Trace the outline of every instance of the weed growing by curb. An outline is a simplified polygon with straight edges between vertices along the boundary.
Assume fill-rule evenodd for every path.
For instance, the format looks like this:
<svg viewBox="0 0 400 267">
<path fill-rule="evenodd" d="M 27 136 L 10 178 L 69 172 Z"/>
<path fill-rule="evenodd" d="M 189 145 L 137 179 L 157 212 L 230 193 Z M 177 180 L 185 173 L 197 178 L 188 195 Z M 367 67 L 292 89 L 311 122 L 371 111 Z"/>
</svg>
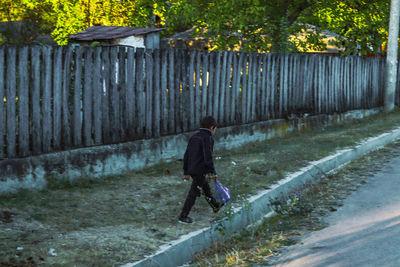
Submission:
<svg viewBox="0 0 400 267">
<path fill-rule="evenodd" d="M 303 216 L 309 213 L 313 210 L 314 206 L 309 200 L 306 196 L 306 192 L 299 187 L 295 191 L 291 192 L 287 197 L 283 195 L 279 198 L 270 199 L 270 204 L 275 212 L 283 216 L 294 216 L 299 215 Z"/>
</svg>

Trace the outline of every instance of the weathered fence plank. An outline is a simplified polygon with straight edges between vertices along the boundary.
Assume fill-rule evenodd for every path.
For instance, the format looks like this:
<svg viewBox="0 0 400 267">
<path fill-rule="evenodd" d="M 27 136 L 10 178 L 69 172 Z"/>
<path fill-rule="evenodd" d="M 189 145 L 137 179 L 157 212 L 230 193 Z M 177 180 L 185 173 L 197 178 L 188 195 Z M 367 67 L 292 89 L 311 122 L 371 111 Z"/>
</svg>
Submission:
<svg viewBox="0 0 400 267">
<path fill-rule="evenodd" d="M 247 98 L 248 92 L 247 94 L 248 88 L 248 80 L 247 82 L 248 74 L 248 54 L 243 54 L 243 64 L 241 67 L 242 78 L 241 87 L 241 100 L 240 104 L 241 108 L 241 123 L 246 124 L 244 123 L 247 123 L 246 117 L 247 119 Z"/>
<path fill-rule="evenodd" d="M 4 158 L 5 156 L 5 151 L 4 147 L 5 143 L 4 138 L 5 131 L 4 110 L 4 97 L 5 75 L 4 77 L 5 71 L 4 48 L 0 46 L 0 159 Z"/>
<path fill-rule="evenodd" d="M 337 62 L 335 57 L 331 57 L 332 59 L 332 79 L 331 77 L 332 83 L 332 108 L 331 112 L 333 113 L 337 111 L 337 87 L 338 73 Z"/>
<path fill-rule="evenodd" d="M 112 142 L 115 143 L 119 142 L 121 140 L 120 131 L 121 128 L 120 123 L 120 97 L 118 85 L 118 68 L 119 70 L 118 61 L 118 55 L 119 47 L 110 47 L 110 73 L 111 75 L 110 80 L 111 84 L 110 91 L 110 116 L 111 138 Z"/>
<path fill-rule="evenodd" d="M 352 109 L 357 109 L 357 103 L 358 87 L 357 89 L 358 83 L 357 75 L 358 69 L 357 70 L 358 66 L 357 64 L 358 62 L 357 58 L 353 57 L 352 58 L 352 78 L 351 76 L 352 82 L 352 92 L 353 90 L 352 97 Z"/>
<path fill-rule="evenodd" d="M 154 61 L 152 53 L 149 52 L 151 51 L 146 50 L 145 52 L 146 68 L 146 138 L 150 138 L 152 136 L 153 132 L 152 126 L 153 120 L 153 102 L 154 92 L 153 88 L 154 68 Z"/>
<path fill-rule="evenodd" d="M 137 48 L 136 51 L 136 91 L 137 99 L 136 106 L 138 110 L 137 115 L 138 113 L 137 120 L 138 120 L 137 135 L 138 138 L 143 138 L 145 133 L 144 131 L 145 125 L 145 119 L 146 113 L 145 115 L 146 101 L 144 87 L 145 80 L 145 76 L 144 48 Z"/>
<path fill-rule="evenodd" d="M 233 60 L 232 58 L 233 63 L 232 76 L 232 85 L 230 109 L 230 115 L 229 120 L 231 124 L 235 124 L 237 103 L 239 99 L 238 97 L 240 88 L 240 78 L 239 65 L 241 64 L 238 59 L 238 55 L 235 51 L 232 54 Z"/>
<path fill-rule="evenodd" d="M 319 88 L 319 83 L 318 85 L 319 79 L 318 80 L 319 72 L 319 58 L 317 57 L 315 57 L 313 61 L 314 63 L 314 70 L 313 89 L 313 109 L 316 113 L 318 110 L 318 106 Z"/>
<path fill-rule="evenodd" d="M 218 113 L 217 120 L 220 125 L 226 125 L 226 123 L 224 119 L 225 107 L 225 93 L 228 88 L 226 85 L 227 67 L 227 53 L 226 51 L 221 53 L 222 59 L 221 78 L 219 94 L 219 97 L 216 99 L 219 107 L 219 111 Z"/>
<path fill-rule="evenodd" d="M 349 64 L 348 58 L 347 56 L 344 60 L 344 79 L 345 77 L 344 86 L 344 95 L 345 109 L 348 109 L 350 104 L 349 93 L 349 73 L 348 75 L 349 68 L 348 64 Z"/>
<path fill-rule="evenodd" d="M 297 96 L 297 92 L 299 88 L 297 86 L 297 78 L 299 77 L 299 73 L 302 71 L 297 68 L 298 60 L 298 56 L 296 55 L 292 55 L 292 63 L 290 75 L 291 75 L 290 82 L 291 83 L 290 88 L 289 102 L 288 105 L 290 106 L 289 111 L 289 113 L 293 113 L 295 110 L 298 104 Z"/>
<path fill-rule="evenodd" d="M 335 100 L 336 96 L 336 82 L 337 70 L 334 57 L 330 57 L 331 62 L 331 75 L 329 76 L 330 84 L 330 91 L 331 97 L 330 95 L 331 108 L 330 112 L 331 114 L 335 112 L 336 106 Z"/>
<path fill-rule="evenodd" d="M 273 78 L 274 61 L 271 54 L 267 54 L 269 55 L 266 55 L 265 76 L 265 115 L 264 120 L 268 120 L 268 119 L 272 118 L 272 104 L 273 106 L 272 100 L 272 96 L 274 88 L 273 87 L 273 83 L 272 76 Z"/>
<path fill-rule="evenodd" d="M 253 69 L 253 53 L 248 53 L 247 58 L 248 56 L 247 69 L 247 81 L 246 100 L 246 116 L 245 120 L 247 124 L 248 123 L 251 121 L 251 116 L 252 96 L 252 92 L 254 88 L 253 83 L 254 72 Z"/>
<path fill-rule="evenodd" d="M 84 75 L 83 98 L 83 142 L 85 146 L 89 146 L 93 144 L 92 137 L 92 111 L 93 113 L 92 102 L 93 97 L 92 94 L 92 80 L 93 50 L 89 47 L 85 47 L 84 54 Z"/>
<path fill-rule="evenodd" d="M 119 97 L 119 126 L 120 142 L 127 141 L 127 122 L 126 113 L 127 115 L 126 108 L 126 71 L 126 54 L 127 48 L 122 46 L 118 48 L 118 57 L 117 80 L 117 85 Z"/>
<path fill-rule="evenodd" d="M 82 118 L 81 111 L 82 105 L 81 101 L 82 83 L 82 57 L 83 51 L 82 47 L 75 47 L 75 56 L 74 61 L 75 65 L 74 74 L 74 94 L 73 99 L 74 97 L 73 106 L 73 146 L 80 146 L 82 143 Z"/>
<path fill-rule="evenodd" d="M 52 85 L 51 81 L 52 73 L 52 51 L 51 47 L 43 47 L 43 63 L 44 67 L 43 78 L 43 83 L 42 108 L 42 125 L 43 133 L 42 144 L 43 146 L 42 151 L 46 153 L 51 151 L 51 146 L 52 132 L 51 128 L 52 124 L 51 97 L 51 90 Z"/>
<path fill-rule="evenodd" d="M 209 56 L 208 52 L 204 52 L 202 56 L 202 71 L 201 75 L 202 83 L 202 100 L 201 104 L 202 116 L 200 117 L 204 118 L 208 113 L 207 108 L 207 99 L 209 93 L 208 82 L 209 72 L 208 66 Z"/>
<path fill-rule="evenodd" d="M 365 60 L 363 58 L 362 60 L 361 59 L 362 63 L 361 77 L 360 77 L 362 85 L 362 91 L 360 96 L 360 100 L 361 104 L 360 108 L 367 106 L 366 100 L 367 101 L 368 92 L 367 79 L 368 79 L 366 75 L 367 73 L 367 65 Z"/>
<path fill-rule="evenodd" d="M 230 120 L 231 112 L 231 105 L 232 85 L 233 84 L 232 77 L 232 72 L 233 68 L 232 64 L 233 56 L 233 52 L 229 52 L 228 54 L 227 71 L 226 75 L 225 98 L 224 111 L 224 117 L 225 125 L 231 125 L 234 123 Z"/>
<path fill-rule="evenodd" d="M 353 75 L 352 73 L 353 69 L 352 58 L 346 57 L 346 61 L 347 61 L 346 67 L 347 71 L 346 70 L 347 84 L 347 107 L 350 111 L 352 108 L 352 107 L 353 99 L 352 101 L 353 94 L 351 94 L 351 89 L 353 85 L 352 82 Z"/>
<path fill-rule="evenodd" d="M 161 134 L 164 135 L 168 134 L 169 119 L 168 116 L 168 50 L 162 50 L 161 53 L 161 89 L 161 116 Z"/>
<path fill-rule="evenodd" d="M 30 154 L 29 129 L 29 103 L 28 74 L 28 46 L 24 46 L 19 48 L 18 59 L 19 62 L 18 67 L 18 123 L 18 154 L 20 157 L 24 157 Z"/>
<path fill-rule="evenodd" d="M 252 116 L 252 120 L 253 122 L 259 120 L 261 105 L 261 73 L 262 69 L 261 62 L 261 56 L 256 53 L 254 55 L 254 72 L 255 70 L 253 82 L 254 80 L 254 89 L 252 98 L 254 102 L 252 107 L 252 111 L 254 111 L 253 115 Z"/>
<path fill-rule="evenodd" d="M 291 112 L 293 104 L 294 104 L 293 97 L 293 83 L 294 77 L 295 65 L 294 56 L 292 55 L 288 55 L 287 74 L 287 85 L 286 108 L 286 112 L 284 113 L 288 114 Z"/>
<path fill-rule="evenodd" d="M 326 98 L 327 96 L 326 103 L 326 113 L 331 114 L 332 112 L 332 102 L 333 102 L 332 98 L 333 94 L 332 92 L 333 86 L 332 87 L 333 79 L 333 72 L 332 57 L 328 56 L 327 58 L 326 56 L 327 62 L 326 66 L 325 64 L 326 70 Z"/>
<path fill-rule="evenodd" d="M 61 128 L 62 122 L 61 124 L 62 92 L 62 58 L 63 54 L 62 47 L 56 47 L 54 50 L 54 55 L 53 76 L 52 105 L 53 106 L 52 115 L 53 119 L 52 132 L 53 135 L 52 140 L 52 150 L 59 150 L 61 147 Z"/>
<path fill-rule="evenodd" d="M 64 61 L 62 73 L 62 109 L 61 119 L 62 121 L 62 132 L 61 130 L 63 148 L 67 148 L 71 147 L 72 143 L 71 136 L 71 126 L 70 116 L 71 118 L 70 109 L 70 97 L 71 75 L 71 71 L 72 53 L 73 55 L 72 47 L 67 47 L 64 51 L 65 55 L 64 57 Z"/>
<path fill-rule="evenodd" d="M 305 103 L 305 108 L 306 112 L 310 112 L 313 106 L 313 96 L 312 92 L 314 71 L 315 66 L 314 65 L 314 58 L 316 57 L 305 57 L 306 63 L 305 74 L 306 72 L 307 76 L 305 79 L 305 91 L 303 94 L 303 103 Z"/>
<path fill-rule="evenodd" d="M 195 106 L 191 108 L 195 108 L 194 128 L 196 129 L 200 127 L 201 107 L 201 91 L 200 87 L 201 73 L 200 75 L 201 69 L 201 56 L 200 51 L 195 51 L 195 57 L 196 61 L 195 68 Z"/>
<path fill-rule="evenodd" d="M 184 116 L 188 117 L 189 118 L 189 122 L 188 129 L 191 131 L 195 129 L 195 112 L 196 108 L 195 103 L 195 89 L 194 85 L 195 65 L 195 54 L 193 51 L 189 56 L 189 62 L 188 81 L 188 85 L 187 87 L 188 91 L 188 95 L 189 101 L 183 101 L 186 102 L 186 110 Z"/>
<path fill-rule="evenodd" d="M 128 140 L 134 140 L 135 134 L 135 128 L 137 127 L 136 120 L 137 122 L 136 113 L 136 97 L 135 85 L 136 75 L 135 52 L 134 48 L 128 48 L 127 65 L 127 75 L 126 104 L 125 102 L 126 108 L 126 117 L 128 130 L 127 128 L 127 134 Z"/>
<path fill-rule="evenodd" d="M 289 100 L 291 102 L 290 109 L 290 113 L 296 112 L 295 111 L 300 103 L 298 99 L 299 92 L 298 94 L 298 92 L 300 89 L 298 82 L 299 77 L 301 76 L 302 70 L 298 68 L 298 63 L 299 59 L 297 54 L 292 56 L 292 60 L 291 89 L 291 94 Z"/>
<path fill-rule="evenodd" d="M 161 92 L 160 81 L 160 52 L 157 48 L 157 50 L 154 50 L 154 82 L 153 87 L 154 95 L 153 93 L 154 99 L 153 108 L 154 110 L 153 119 L 153 136 L 155 137 L 159 137 L 160 135 L 160 111 L 161 105 L 160 96 Z"/>
<path fill-rule="evenodd" d="M 42 141 L 41 112 L 40 97 L 41 99 L 40 91 L 41 77 L 40 73 L 41 57 L 41 50 L 39 46 L 33 46 L 31 49 L 31 75 L 30 75 L 32 82 L 31 104 L 32 110 L 32 128 L 31 132 L 32 138 L 32 152 L 34 155 L 42 153 Z M 0 72 L 0 81 L 2 76 Z M 0 114 L 0 122 L 2 117 Z M 2 66 L 1 61 L 0 62 L 0 66 Z M 1 96 L 0 99 L 4 99 Z M 1 113 L 1 106 L 0 111 Z M 0 88 L 1 91 L 1 85 Z"/>
<path fill-rule="evenodd" d="M 374 63 L 373 66 L 374 66 L 373 71 L 374 78 L 373 85 L 374 94 L 373 95 L 373 106 L 376 107 L 379 105 L 379 84 L 380 64 L 380 60 L 377 58 Z M 400 87 L 398 87 L 398 92 L 400 92 Z M 398 79 L 399 80 L 400 82 L 400 79 Z M 399 69 L 400 71 L 400 68 Z M 399 104 L 400 106 L 400 103 Z"/>
<path fill-rule="evenodd" d="M 175 68 L 175 86 L 174 90 L 175 96 L 175 122 L 176 124 L 175 133 L 181 133 L 182 131 L 182 120 L 181 113 L 185 103 L 182 103 L 182 96 L 184 89 L 183 90 L 182 79 L 182 75 L 183 61 L 183 54 L 182 50 L 176 50 L 175 57 L 176 61 Z"/>
<path fill-rule="evenodd" d="M 175 133 L 177 128 L 176 124 L 175 115 L 175 91 L 180 89 L 175 87 L 175 55 L 175 51 L 172 49 L 168 49 L 168 85 L 169 107 L 169 114 L 168 119 L 169 125 L 168 130 L 168 134 Z"/>
<path fill-rule="evenodd" d="M 370 61 L 368 62 L 366 62 L 368 70 L 365 75 L 366 75 L 366 84 L 368 92 L 367 102 L 368 108 L 372 108 L 373 106 L 373 90 L 372 86 L 373 82 L 373 73 L 372 71 L 373 67 L 371 63 L 373 63 Z"/>
<path fill-rule="evenodd" d="M 182 128 L 182 132 L 186 132 L 189 131 L 190 111 L 190 102 L 189 79 L 189 72 L 188 68 L 189 60 L 187 53 L 187 50 L 180 50 L 181 54 L 181 63 L 182 63 L 180 80 L 181 88 L 180 100 L 181 106 L 180 113 L 180 117 Z"/>
<path fill-rule="evenodd" d="M 16 106 L 16 89 L 15 91 L 16 85 L 16 46 L 11 46 L 7 48 L 7 67 L 6 100 L 6 110 L 7 114 L 6 118 L 7 124 L 6 138 L 7 142 L 7 155 L 9 158 L 13 158 L 17 156 L 16 151 Z"/>
<path fill-rule="evenodd" d="M 247 87 L 247 96 L 246 101 L 247 99 L 246 108 L 246 123 L 248 123 L 251 121 L 252 115 L 251 111 L 252 112 L 251 108 L 253 104 L 252 102 L 252 98 L 254 87 L 254 83 L 253 79 L 254 75 L 254 66 L 253 62 L 254 62 L 253 58 L 254 58 L 252 53 L 250 54 L 249 52 L 248 57 L 248 64 Z"/>
<path fill-rule="evenodd" d="M 323 104 L 325 94 L 324 93 L 324 66 L 323 57 L 319 57 L 321 58 L 318 58 L 318 99 L 318 107 L 317 112 L 323 112 L 323 111 L 322 102 Z"/>
<path fill-rule="evenodd" d="M 304 61 L 304 57 L 300 55 L 296 55 L 296 67 L 299 72 L 300 73 L 296 75 L 295 82 L 295 87 L 294 87 L 296 103 L 295 104 L 293 112 L 304 109 L 303 95 L 305 91 L 305 84 L 304 77 L 308 74 L 303 70 L 306 65 Z"/>
<path fill-rule="evenodd" d="M 93 95 L 93 120 L 94 144 L 98 145 L 102 143 L 102 93 L 101 70 L 102 66 L 101 57 L 101 47 L 96 47 L 94 50 L 93 74 L 93 82 L 92 80 L 93 87 L 93 91 L 92 89 Z"/>
<path fill-rule="evenodd" d="M 260 111 L 259 118 L 261 120 L 266 120 L 267 118 L 266 113 L 267 115 L 267 97 L 266 92 L 267 84 L 266 86 L 267 76 L 267 55 L 263 54 L 260 59 L 261 70 L 260 71 L 260 98 L 260 108 L 259 113 Z"/>
<path fill-rule="evenodd" d="M 112 142 L 111 136 L 110 113 L 110 107 L 109 109 L 110 101 L 110 57 L 109 59 L 110 53 L 110 47 L 103 47 L 102 50 L 101 60 L 102 64 L 101 78 L 102 88 L 102 95 L 101 99 L 102 105 L 101 104 L 102 129 L 102 133 L 103 141 L 106 145 Z"/>
<path fill-rule="evenodd" d="M 207 111 L 207 115 L 213 115 L 214 111 L 214 101 L 215 97 L 214 93 L 215 75 L 215 53 L 209 53 L 209 72 L 208 87 L 207 94 L 208 98 Z"/>
<path fill-rule="evenodd" d="M 212 116 L 217 119 L 218 123 L 219 121 L 219 109 L 223 107 L 219 107 L 220 102 L 219 102 L 221 91 L 221 87 L 220 83 L 221 79 L 221 72 L 222 74 L 221 67 L 221 60 L 222 52 L 216 51 L 218 52 L 214 52 L 215 54 L 216 59 L 215 66 L 215 73 L 214 88 L 213 111 Z"/>
<path fill-rule="evenodd" d="M 357 109 L 358 107 L 358 89 L 359 91 L 358 84 L 358 60 L 355 56 L 354 58 L 353 65 L 353 78 L 352 76 L 353 82 L 353 104 L 352 109 Z"/>
<path fill-rule="evenodd" d="M 341 61 L 340 58 L 336 58 L 336 70 L 337 78 L 335 79 L 336 89 L 335 87 L 336 94 L 335 94 L 336 112 L 340 112 L 341 111 L 340 108 L 342 106 L 342 102 L 340 97 L 342 93 L 341 88 L 342 90 L 341 82 L 343 77 L 340 75 L 342 75 L 341 64 L 340 65 Z"/>
<path fill-rule="evenodd" d="M 279 116 L 282 116 L 284 109 L 284 100 L 285 84 L 284 86 L 285 80 L 285 57 L 287 56 L 281 56 L 280 59 L 280 71 L 279 90 Z"/>
<path fill-rule="evenodd" d="M 330 104 L 329 84 L 329 65 L 328 67 L 329 61 L 329 57 L 327 56 L 326 55 L 323 59 L 323 65 L 322 63 L 323 71 L 323 78 L 322 82 L 323 94 L 324 98 L 322 104 L 324 108 L 323 112 L 329 114 L 330 112 L 329 108 Z"/>
<path fill-rule="evenodd" d="M 278 91 L 278 76 L 277 74 L 280 67 L 279 66 L 279 61 L 276 56 L 274 56 L 270 58 L 272 62 L 271 69 L 271 75 L 270 79 L 271 83 L 270 90 L 270 110 L 271 118 L 276 118 L 276 115 L 278 108 L 279 99 L 277 99 Z"/>
</svg>

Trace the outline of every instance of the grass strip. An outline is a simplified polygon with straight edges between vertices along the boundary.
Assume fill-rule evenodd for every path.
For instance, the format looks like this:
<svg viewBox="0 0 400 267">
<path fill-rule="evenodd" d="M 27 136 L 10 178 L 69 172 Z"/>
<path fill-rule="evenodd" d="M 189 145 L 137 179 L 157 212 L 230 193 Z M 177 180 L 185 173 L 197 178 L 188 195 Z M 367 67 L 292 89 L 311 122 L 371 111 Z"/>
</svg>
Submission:
<svg viewBox="0 0 400 267">
<path fill-rule="evenodd" d="M 182 179 L 182 161 L 176 161 L 155 166 L 123 175 L 109 177 L 102 179 L 82 179 L 72 182 L 66 180 L 52 180 L 48 188 L 39 192 L 33 191 L 22 191 L 17 194 L 0 196 L 0 263 L 4 264 L 19 263 L 31 261 L 45 265 L 70 266 L 112 266 L 141 259 L 146 255 L 156 251 L 159 246 L 190 232 L 210 225 L 213 215 L 205 200 L 201 198 L 190 213 L 197 222 L 189 226 L 177 225 L 177 218 L 189 187 Z M 283 137 L 252 144 L 239 148 L 215 153 L 215 162 L 220 181 L 231 189 L 234 205 L 242 203 L 249 196 L 272 185 L 289 173 L 307 165 L 309 161 L 317 160 L 343 148 L 350 147 L 366 138 L 374 136 L 400 126 L 400 111 L 397 109 L 389 114 L 383 113 L 363 119 L 331 126 L 321 129 L 308 130 L 289 134 Z M 277 234 L 273 239 L 273 243 L 287 242 Z M 241 248 L 228 253 L 240 253 Z M 57 254 L 49 253 L 50 249 L 54 249 Z"/>
</svg>

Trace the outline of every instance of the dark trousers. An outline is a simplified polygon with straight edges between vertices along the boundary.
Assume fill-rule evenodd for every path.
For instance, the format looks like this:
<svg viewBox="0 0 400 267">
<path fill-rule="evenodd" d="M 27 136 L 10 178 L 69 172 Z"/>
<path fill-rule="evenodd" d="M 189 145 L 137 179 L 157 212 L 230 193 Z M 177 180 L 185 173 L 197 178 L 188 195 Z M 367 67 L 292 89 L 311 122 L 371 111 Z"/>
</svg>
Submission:
<svg viewBox="0 0 400 267">
<path fill-rule="evenodd" d="M 211 188 L 204 175 L 193 175 L 192 178 L 192 183 L 189 192 L 187 196 L 180 216 L 183 217 L 187 217 L 190 212 L 191 209 L 195 203 L 196 198 L 200 196 L 201 195 L 200 190 L 201 187 L 207 201 L 210 205 L 213 208 L 218 207 L 218 204 L 211 192 Z"/>
</svg>

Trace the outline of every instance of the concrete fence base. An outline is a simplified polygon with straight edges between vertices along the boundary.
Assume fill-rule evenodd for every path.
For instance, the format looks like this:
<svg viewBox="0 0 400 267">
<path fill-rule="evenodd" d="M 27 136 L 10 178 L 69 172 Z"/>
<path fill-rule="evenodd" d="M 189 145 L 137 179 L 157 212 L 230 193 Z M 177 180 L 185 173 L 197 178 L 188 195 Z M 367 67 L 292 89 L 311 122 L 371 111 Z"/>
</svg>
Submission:
<svg viewBox="0 0 400 267">
<path fill-rule="evenodd" d="M 13 193 L 21 189 L 44 189 L 50 179 L 66 179 L 73 180 L 79 178 L 98 178 L 111 175 L 116 175 L 139 169 L 162 162 L 172 161 L 182 158 L 189 138 L 194 133 L 192 132 L 170 136 L 165 136 L 155 139 L 141 140 L 112 145 L 76 149 L 54 153 L 15 159 L 6 159 L 0 160 L 0 194 Z M 369 116 L 380 112 L 381 108 L 376 109 L 351 111 L 343 114 L 327 115 L 321 115 L 285 120 L 281 119 L 222 128 L 217 130 L 215 151 L 223 149 L 232 149 L 256 141 L 263 141 L 295 131 L 304 129 L 321 127 L 348 120 Z"/>
</svg>

